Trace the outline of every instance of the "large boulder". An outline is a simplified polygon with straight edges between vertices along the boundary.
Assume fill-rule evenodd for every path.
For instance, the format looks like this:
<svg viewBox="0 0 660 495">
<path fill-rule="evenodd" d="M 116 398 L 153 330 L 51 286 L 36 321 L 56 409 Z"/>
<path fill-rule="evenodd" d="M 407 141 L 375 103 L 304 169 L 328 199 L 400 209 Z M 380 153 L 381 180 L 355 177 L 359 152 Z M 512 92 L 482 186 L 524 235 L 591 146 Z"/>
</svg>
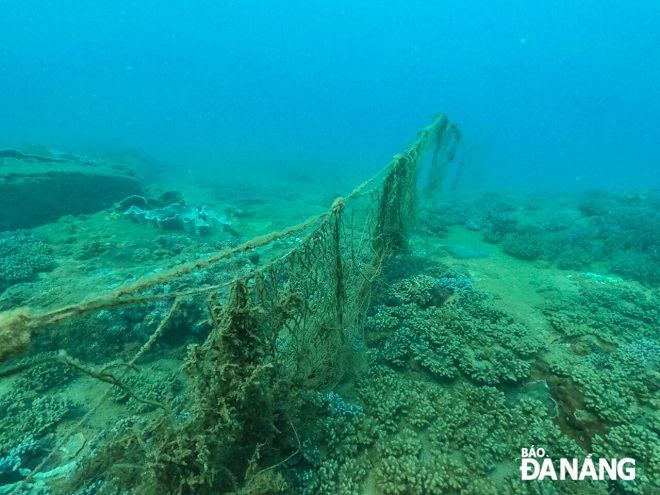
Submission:
<svg viewBox="0 0 660 495">
<path fill-rule="evenodd" d="M 85 160 L 73 155 L 48 155 L 26 154 L 13 150 L 0 150 L 0 231 L 30 228 L 55 221 L 61 216 L 70 214 L 75 215 L 92 213 L 112 207 L 114 203 L 130 195 L 141 193 L 141 183 L 137 173 L 128 166 L 104 161 Z"/>
</svg>

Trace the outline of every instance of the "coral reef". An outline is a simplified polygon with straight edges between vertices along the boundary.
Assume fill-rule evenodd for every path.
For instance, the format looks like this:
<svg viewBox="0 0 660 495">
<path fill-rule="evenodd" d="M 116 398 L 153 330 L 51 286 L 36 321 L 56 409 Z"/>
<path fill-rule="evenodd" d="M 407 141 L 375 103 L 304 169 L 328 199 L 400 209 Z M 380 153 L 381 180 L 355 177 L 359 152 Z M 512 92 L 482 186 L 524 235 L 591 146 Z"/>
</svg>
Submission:
<svg viewBox="0 0 660 495">
<path fill-rule="evenodd" d="M 635 481 L 616 480 L 612 483 L 624 494 L 652 493 L 659 488 L 656 480 L 660 479 L 660 462 L 652 445 L 657 445 L 658 422 L 655 413 L 660 405 L 660 374 L 657 369 L 660 356 L 660 342 L 656 331 L 660 324 L 659 291 L 649 292 L 615 285 L 584 287 L 576 297 L 566 299 L 561 303 L 548 303 L 545 316 L 555 329 L 563 334 L 570 343 L 570 351 L 554 358 L 548 368 L 565 391 L 571 389 L 571 401 L 581 409 L 574 411 L 574 425 L 593 447 L 593 453 L 605 457 L 633 457 L 637 462 L 637 476 Z M 561 401 L 569 400 L 566 395 Z"/>
<path fill-rule="evenodd" d="M 166 316 L 171 305 L 166 301 L 158 301 L 149 304 L 116 309 L 111 311 L 105 310 L 99 312 L 95 318 L 100 327 L 99 335 L 95 337 L 106 341 L 108 346 L 116 347 L 117 344 L 124 344 L 132 342 L 145 342 L 156 328 L 161 320 Z M 170 320 L 168 329 L 180 329 L 180 334 L 167 332 L 164 340 L 176 342 L 190 335 L 198 335 L 208 330 L 208 323 L 202 308 L 193 300 L 183 302 L 184 313 Z"/>
<path fill-rule="evenodd" d="M 639 425 L 622 425 L 614 427 L 604 437 L 598 436 L 594 442 L 594 453 L 602 457 L 627 458 L 632 458 L 636 460 L 636 475 L 634 480 L 616 480 L 612 484 L 626 493 L 644 495 L 653 493 L 659 488 L 660 472 L 660 452 L 658 448 L 660 444 L 660 436 L 656 433 L 649 430 Z"/>
<path fill-rule="evenodd" d="M 33 438 L 29 437 L 13 447 L 6 456 L 0 458 L 0 486 L 14 483 L 22 479 L 26 474 L 25 461 L 25 457 L 38 449 L 38 444 Z"/>
<path fill-rule="evenodd" d="M 7 450 L 27 437 L 39 439 L 52 432 L 59 423 L 73 415 L 80 406 L 70 398 L 56 395 L 49 395 L 36 398 L 34 393 L 29 390 L 17 390 L 0 398 L 0 452 Z"/>
<path fill-rule="evenodd" d="M 645 253 L 632 250 L 621 252 L 615 254 L 610 264 L 610 270 L 614 273 L 637 280 L 647 285 L 655 287 L 660 285 L 660 268 L 659 264 L 660 258 L 657 254 L 653 256 Z"/>
<path fill-rule="evenodd" d="M 115 388 L 113 395 L 113 400 L 118 403 L 125 404 L 129 411 L 134 414 L 141 414 L 155 409 L 158 403 L 163 406 L 171 402 L 175 396 L 183 387 L 179 377 L 174 373 L 165 373 L 150 369 L 148 373 L 144 372 L 130 375 L 123 381 L 130 389 L 133 393 L 128 393 L 127 390 L 120 388 Z"/>
<path fill-rule="evenodd" d="M 434 304 L 436 296 L 435 291 L 436 285 L 436 281 L 433 277 L 426 275 L 418 275 L 398 281 L 388 288 L 389 301 L 394 304 L 414 304 L 423 307 L 427 307 Z"/>
<path fill-rule="evenodd" d="M 454 277 L 441 277 L 436 280 L 436 285 L 447 291 L 452 294 L 458 290 L 472 290 L 473 286 L 471 281 L 466 275 L 458 274 Z"/>
<path fill-rule="evenodd" d="M 502 248 L 505 253 L 517 258 L 528 261 L 532 261 L 541 257 L 545 252 L 547 248 L 543 235 L 539 232 L 534 230 L 528 230 L 526 231 L 521 231 L 505 235 L 502 241 Z"/>
<path fill-rule="evenodd" d="M 468 198 L 448 205 L 431 215 L 427 215 L 427 223 L 432 219 L 444 229 L 444 236 L 451 225 L 461 224 L 469 230 L 481 231 L 483 239 L 489 243 L 500 244 L 505 253 L 526 261 L 542 260 L 554 263 L 561 269 L 584 269 L 597 262 L 605 263 L 611 272 L 636 280 L 650 287 L 660 286 L 660 195 L 657 191 L 649 191 L 643 194 L 619 193 L 587 193 L 577 197 L 575 206 L 570 202 L 549 198 L 546 203 L 528 198 L 528 204 L 521 208 L 512 206 L 513 199 L 503 200 L 495 195 Z M 518 202 L 524 201 L 526 197 L 517 197 Z M 433 226 L 427 228 L 428 233 L 434 231 Z"/>
<path fill-rule="evenodd" d="M 557 211 L 528 201 L 515 203 L 499 195 L 482 196 L 483 204 L 466 201 L 426 214 L 421 235 L 407 239 L 402 235 L 409 226 L 411 198 L 397 199 L 401 187 L 377 197 L 396 206 L 368 224 L 378 235 L 360 233 L 359 245 L 347 241 L 356 219 L 341 215 L 344 199 L 319 220 L 325 227 L 304 238 L 295 230 L 257 251 L 251 240 L 235 258 L 209 266 L 219 245 L 210 238 L 150 232 L 150 243 L 124 253 L 123 261 L 159 262 L 144 284 L 135 276 L 88 312 L 87 304 L 65 307 L 76 319 L 56 321 L 57 331 L 40 335 L 32 351 L 65 348 L 77 357 L 52 363 L 52 355 L 34 355 L 30 360 L 8 363 L 0 371 L 11 383 L 0 394 L 0 483 L 20 482 L 48 450 L 57 454 L 27 488 L 32 494 L 50 491 L 37 477 L 74 469 L 56 457 L 71 444 L 57 442 L 66 432 L 79 431 L 70 451 L 80 452 L 70 484 L 53 482 L 52 489 L 87 495 L 99 493 L 271 495 L 277 493 L 356 495 L 362 493 L 384 495 L 651 494 L 659 490 L 660 380 L 660 293 L 619 278 L 590 272 L 575 274 L 550 270 L 551 262 L 564 269 L 584 269 L 591 263 L 609 261 L 611 269 L 653 286 L 654 278 L 634 270 L 655 259 L 653 196 L 605 196 L 607 208 L 583 207 L 581 217 L 573 205 L 559 201 Z M 520 448 L 541 445 L 552 458 L 636 457 L 639 475 L 636 481 L 524 482 L 520 479 Z M 142 202 L 134 197 L 121 204 L 144 222 L 151 211 L 153 222 L 197 223 L 207 211 L 196 206 L 187 221 L 175 194 L 164 204 Z M 504 274 L 496 247 L 490 247 L 491 258 L 482 261 L 480 248 L 468 248 L 480 235 L 510 255 L 535 262 L 534 273 L 542 273 L 528 286 L 515 285 L 518 274 Z M 75 401 L 97 396 L 93 378 L 115 385 L 103 406 L 113 420 L 71 427 L 66 421 L 87 410 Z M 90 265 L 111 256 L 113 244 L 99 237 L 88 240 L 76 254 Z M 464 225 L 451 249 L 427 238 L 449 236 L 456 223 Z M 459 261 L 456 268 L 431 260 L 451 252 Z M 179 254 L 195 259 L 181 271 Z M 398 169 L 391 182 L 403 181 L 405 170 Z M 86 441 L 80 429 L 97 429 Z M 628 268 L 613 255 L 635 261 Z M 28 312 L 12 313 L 12 324 Z M 116 413 L 134 415 L 117 421 Z M 83 357 L 93 364 L 76 366 Z M 88 376 L 74 381 L 79 370 Z"/>
<path fill-rule="evenodd" d="M 546 416 L 540 403 L 526 397 L 513 406 L 508 403 L 503 392 L 491 387 L 462 382 L 450 387 L 418 377 L 402 375 L 384 366 L 375 365 L 356 383 L 364 414 L 357 416 L 348 416 L 335 412 L 318 416 L 307 430 L 315 433 L 303 442 L 303 458 L 298 483 L 305 495 L 332 493 L 347 495 L 361 492 L 363 486 L 368 485 L 373 493 L 392 495 L 410 494 L 433 495 L 440 493 L 453 494 L 540 494 L 531 483 L 520 484 L 519 462 L 520 446 L 542 443 L 553 457 L 584 457 L 587 453 L 576 445 Z M 607 495 L 607 483 L 584 481 L 584 488 L 595 494 Z M 570 484 L 559 483 L 556 493 L 570 494 Z M 507 480 L 503 484 L 497 483 L 491 475 L 496 471 Z"/>
<path fill-rule="evenodd" d="M 462 291 L 455 294 L 453 298 L 441 306 L 422 307 L 412 303 L 396 306 L 378 306 L 374 315 L 367 318 L 366 329 L 367 342 L 372 344 L 383 343 L 381 354 L 384 361 L 398 367 L 420 366 L 438 378 L 453 378 L 460 372 L 479 383 L 494 384 L 519 381 L 529 375 L 532 357 L 541 349 L 541 342 L 525 326 L 514 322 L 511 317 L 489 305 L 488 297 L 476 291 Z"/>
<path fill-rule="evenodd" d="M 51 250 L 48 246 L 48 240 L 43 236 L 28 230 L 15 230 L 17 231 L 0 233 L 0 290 L 20 281 L 28 280 L 36 273 L 51 269 L 55 265 Z"/>
</svg>

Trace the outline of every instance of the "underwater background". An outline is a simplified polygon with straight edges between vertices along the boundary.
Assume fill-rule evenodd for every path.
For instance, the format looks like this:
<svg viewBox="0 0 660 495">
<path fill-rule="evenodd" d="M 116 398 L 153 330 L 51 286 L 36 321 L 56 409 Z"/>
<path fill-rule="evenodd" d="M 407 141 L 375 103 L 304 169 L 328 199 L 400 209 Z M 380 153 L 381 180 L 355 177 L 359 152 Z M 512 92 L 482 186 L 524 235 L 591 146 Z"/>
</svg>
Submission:
<svg viewBox="0 0 660 495">
<path fill-rule="evenodd" d="M 3 5 L 0 21 L 0 495 L 658 495 L 660 491 L 660 98 L 659 2 L 476 1 L 340 2 L 202 1 L 134 2 L 28 1 Z M 582 480 L 523 479 L 521 466 L 532 447 L 544 449 L 547 462 L 568 458 L 580 463 L 635 459 L 636 477 L 585 475 Z"/>
<path fill-rule="evenodd" d="M 447 113 L 459 124 L 471 149 L 470 174 L 466 170 L 465 186 L 484 188 L 586 189 L 593 187 L 645 187 L 659 182 L 660 54 L 660 6 L 654 0 L 616 1 L 405 1 L 236 1 L 98 2 L 29 0 L 4 4 L 0 18 L 3 46 L 0 52 L 0 147 L 37 142 L 66 150 L 86 145 L 140 149 L 154 159 L 154 174 L 169 168 L 201 175 L 240 168 L 305 171 L 322 175 L 358 168 L 361 177 L 380 168 L 411 133 L 427 124 L 433 111 Z"/>
</svg>

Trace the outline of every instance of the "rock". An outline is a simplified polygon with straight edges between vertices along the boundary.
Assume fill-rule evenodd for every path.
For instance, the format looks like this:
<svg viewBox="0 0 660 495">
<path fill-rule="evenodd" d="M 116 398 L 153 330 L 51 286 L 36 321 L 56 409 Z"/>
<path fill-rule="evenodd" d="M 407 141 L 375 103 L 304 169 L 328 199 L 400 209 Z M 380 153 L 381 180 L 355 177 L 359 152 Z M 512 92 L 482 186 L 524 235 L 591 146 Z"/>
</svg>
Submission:
<svg viewBox="0 0 660 495">
<path fill-rule="evenodd" d="M 111 207 L 115 202 L 132 194 L 139 194 L 141 190 L 141 183 L 136 173 L 128 167 L 119 164 L 107 162 L 84 161 L 72 158 L 68 159 L 53 159 L 36 155 L 25 154 L 11 150 L 4 150 L 0 155 L 0 210 L 3 214 L 0 218 L 0 231 L 30 228 L 56 221 L 61 215 L 76 215 L 94 213 Z"/>
<path fill-rule="evenodd" d="M 86 439 L 83 433 L 79 432 L 71 437 L 61 449 L 63 454 L 64 459 L 68 461 L 74 459 L 78 454 L 82 450 L 86 443 Z"/>
</svg>

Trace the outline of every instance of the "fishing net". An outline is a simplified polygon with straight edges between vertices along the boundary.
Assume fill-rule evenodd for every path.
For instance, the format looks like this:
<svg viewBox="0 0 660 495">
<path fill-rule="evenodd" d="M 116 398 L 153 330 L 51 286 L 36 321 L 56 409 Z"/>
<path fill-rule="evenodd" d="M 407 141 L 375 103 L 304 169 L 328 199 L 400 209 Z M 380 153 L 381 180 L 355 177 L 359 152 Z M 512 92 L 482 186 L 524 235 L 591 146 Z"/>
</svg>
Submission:
<svg viewBox="0 0 660 495">
<path fill-rule="evenodd" d="M 300 442 L 293 418 L 303 392 L 312 389 L 330 389 L 351 374 L 361 341 L 363 321 L 385 261 L 394 253 L 406 249 L 407 232 L 415 216 L 420 170 L 426 170 L 425 189 L 437 189 L 449 163 L 454 159 L 460 138 L 458 128 L 442 114 L 420 132 L 409 150 L 396 156 L 386 168 L 342 198 L 336 199 L 329 210 L 289 229 L 250 240 L 240 246 L 142 278 L 84 302 L 43 312 L 29 307 L 0 313 L 0 376 L 12 377 L 38 365 L 63 365 L 109 385 L 106 393 L 52 450 L 57 453 L 90 418 L 102 412 L 108 397 L 118 389 L 134 401 L 156 409 L 148 420 L 129 420 L 100 443 L 60 486 L 61 492 L 112 493 L 277 493 L 286 485 L 279 467 L 298 451 Z M 20 358 L 33 342 L 46 335 L 82 335 L 90 325 L 98 325 L 99 314 L 110 314 L 155 304 L 162 310 L 160 321 L 147 339 L 128 359 L 84 360 L 65 351 Z M 201 314 L 206 315 L 206 336 L 188 344 L 181 371 L 187 385 L 174 399 L 164 402 L 142 397 L 134 390 L 129 379 L 169 328 L 189 325 Z M 227 280 L 233 260 L 244 254 L 259 253 L 263 261 L 258 267 Z M 19 493 L 53 462 L 49 454 L 14 491 Z"/>
</svg>

